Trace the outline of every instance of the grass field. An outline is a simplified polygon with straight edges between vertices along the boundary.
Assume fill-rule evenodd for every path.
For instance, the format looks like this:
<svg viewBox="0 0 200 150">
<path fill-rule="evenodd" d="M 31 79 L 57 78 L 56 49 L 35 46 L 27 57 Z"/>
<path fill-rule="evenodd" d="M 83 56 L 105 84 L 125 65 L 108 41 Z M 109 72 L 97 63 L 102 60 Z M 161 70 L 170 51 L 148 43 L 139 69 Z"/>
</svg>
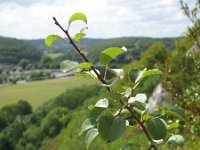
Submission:
<svg viewBox="0 0 200 150">
<path fill-rule="evenodd" d="M 35 109 L 46 101 L 57 96 L 62 93 L 68 89 L 76 87 L 79 87 L 85 84 L 86 85 L 94 83 L 94 81 L 90 79 L 81 78 L 75 77 L 67 77 L 65 78 L 53 79 L 49 80 L 37 81 L 29 82 L 24 84 L 10 85 L 0 87 L 0 107 L 2 107 L 6 105 L 15 103 L 19 100 L 27 100 L 33 107 Z"/>
</svg>

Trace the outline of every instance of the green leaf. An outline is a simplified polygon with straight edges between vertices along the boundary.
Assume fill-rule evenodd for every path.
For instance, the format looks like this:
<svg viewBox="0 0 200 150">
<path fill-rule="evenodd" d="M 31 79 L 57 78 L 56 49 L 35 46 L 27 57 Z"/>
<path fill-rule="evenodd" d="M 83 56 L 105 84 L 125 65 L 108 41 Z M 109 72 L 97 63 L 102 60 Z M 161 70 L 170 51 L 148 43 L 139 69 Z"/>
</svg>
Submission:
<svg viewBox="0 0 200 150">
<path fill-rule="evenodd" d="M 48 36 L 47 36 L 45 40 L 45 44 L 48 46 L 51 46 L 53 42 L 59 39 L 63 39 L 61 36 L 57 35 L 50 35 Z"/>
<path fill-rule="evenodd" d="M 182 135 L 175 135 L 171 136 L 168 140 L 168 142 L 174 145 L 178 146 L 182 146 L 183 145 L 185 141 Z"/>
<path fill-rule="evenodd" d="M 74 68 L 86 69 L 90 69 L 91 68 L 93 64 L 89 62 L 84 62 L 79 64 Z"/>
<path fill-rule="evenodd" d="M 184 120 L 185 118 L 185 113 L 183 109 L 179 108 L 174 108 L 170 109 L 170 111 L 177 114 L 180 118 Z"/>
<path fill-rule="evenodd" d="M 93 78 L 90 74 L 82 72 L 79 72 L 75 73 L 75 76 L 79 77 L 92 78 Z"/>
<path fill-rule="evenodd" d="M 175 122 L 167 126 L 167 128 L 168 130 L 175 129 L 179 127 L 179 123 L 177 122 Z"/>
<path fill-rule="evenodd" d="M 75 68 L 78 64 L 77 62 L 72 61 L 68 60 L 66 60 L 62 62 L 61 63 L 60 65 L 61 71 L 66 72 Z"/>
<path fill-rule="evenodd" d="M 167 132 L 167 129 L 165 124 L 164 121 L 158 118 L 151 118 L 153 119 L 148 119 L 146 122 L 147 129 L 154 140 L 157 140 L 162 139 L 166 136 Z"/>
<path fill-rule="evenodd" d="M 94 127 L 95 119 L 93 118 L 88 118 L 82 123 L 81 128 L 81 130 L 80 135 L 87 130 L 93 128 Z"/>
<path fill-rule="evenodd" d="M 104 51 L 100 53 L 99 58 L 100 62 L 105 65 L 108 65 L 110 61 L 116 57 L 117 56 L 125 52 L 127 52 L 121 48 L 116 47 L 112 47 L 112 48 L 105 49 Z"/>
<path fill-rule="evenodd" d="M 181 119 L 182 120 L 186 119 L 185 118 L 185 113 L 183 109 L 179 108 L 173 108 L 169 110 L 164 110 L 163 112 L 168 115 L 172 115 L 173 116 Z"/>
<path fill-rule="evenodd" d="M 116 118 L 114 116 L 111 112 L 107 112 L 100 116 L 100 117 L 98 121 L 98 127 L 99 135 L 106 140 L 106 141 L 111 142 L 117 139 L 121 136 L 124 131 L 125 127 L 125 121 L 124 119 L 120 117 Z"/>
<path fill-rule="evenodd" d="M 106 109 L 99 107 L 95 107 L 91 109 L 90 113 L 89 117 L 90 115 L 90 118 L 98 118 L 98 116 Z"/>
<path fill-rule="evenodd" d="M 86 23 L 87 25 L 87 18 L 85 14 L 81 12 L 78 12 L 76 13 L 71 16 L 69 20 L 69 24 L 70 24 L 75 21 L 80 20 Z"/>
<path fill-rule="evenodd" d="M 81 42 L 79 41 L 87 34 L 83 33 L 77 33 L 74 38 L 77 42 Z"/>
<path fill-rule="evenodd" d="M 98 134 L 98 130 L 96 128 L 92 128 L 94 129 L 89 130 L 86 135 L 85 138 L 85 142 L 87 145 L 87 149 L 88 149 L 90 144 L 95 138 Z"/>
<path fill-rule="evenodd" d="M 129 76 L 130 81 L 133 83 L 135 82 L 139 74 L 139 69 L 131 69 L 128 74 Z"/>
<path fill-rule="evenodd" d="M 109 104 L 109 103 L 108 99 L 104 98 L 105 99 L 100 99 L 95 105 L 95 107 L 106 108 L 108 108 Z"/>
<path fill-rule="evenodd" d="M 163 73 L 163 72 L 157 69 L 150 69 L 152 70 L 148 70 L 144 72 L 143 72 L 142 76 L 143 78 L 148 76 L 151 75 L 162 75 Z"/>
</svg>

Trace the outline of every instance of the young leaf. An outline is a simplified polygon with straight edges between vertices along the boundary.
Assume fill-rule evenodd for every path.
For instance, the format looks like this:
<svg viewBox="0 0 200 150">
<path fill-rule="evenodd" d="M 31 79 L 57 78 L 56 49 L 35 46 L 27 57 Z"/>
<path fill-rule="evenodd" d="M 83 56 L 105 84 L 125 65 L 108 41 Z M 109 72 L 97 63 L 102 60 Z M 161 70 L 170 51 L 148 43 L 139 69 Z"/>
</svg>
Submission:
<svg viewBox="0 0 200 150">
<path fill-rule="evenodd" d="M 98 127 L 99 135 L 103 138 L 109 142 L 111 142 L 117 139 L 121 136 L 124 131 L 125 127 L 125 121 L 124 119 L 120 117 L 116 118 L 114 116 L 111 112 L 107 112 L 105 113 L 99 118 L 98 123 Z"/>
<path fill-rule="evenodd" d="M 48 36 L 47 36 L 45 40 L 45 44 L 48 46 L 51 46 L 53 42 L 59 39 L 62 39 L 62 37 L 58 35 L 50 35 Z"/>
<path fill-rule="evenodd" d="M 69 20 L 69 24 L 70 24 L 75 21 L 80 20 L 86 23 L 87 25 L 87 18 L 85 14 L 81 12 L 78 12 L 76 13 L 71 16 Z"/>
<path fill-rule="evenodd" d="M 98 130 L 96 128 L 92 128 L 94 129 L 89 130 L 86 135 L 85 138 L 85 142 L 87 145 L 87 149 L 88 149 L 90 144 L 95 138 L 98 134 Z"/>
<path fill-rule="evenodd" d="M 74 68 L 86 69 L 90 69 L 91 68 L 93 64 L 88 62 L 84 62 L 79 64 Z"/>
<path fill-rule="evenodd" d="M 147 129 L 154 140 L 157 140 L 162 139 L 166 136 L 167 132 L 167 129 L 165 124 L 164 121 L 158 118 L 151 118 L 153 119 L 148 119 L 146 122 Z"/>
<path fill-rule="evenodd" d="M 109 104 L 109 103 L 108 99 L 104 98 L 105 99 L 100 99 L 95 105 L 95 107 L 106 108 L 108 108 Z"/>
<path fill-rule="evenodd" d="M 142 76 L 143 78 L 150 75 L 162 75 L 163 73 L 163 72 L 157 69 L 150 69 L 152 70 L 148 70 L 144 72 L 143 72 Z"/>
<path fill-rule="evenodd" d="M 117 56 L 125 52 L 127 52 L 121 48 L 116 47 L 112 47 L 112 48 L 105 49 L 104 51 L 100 53 L 99 58 L 100 62 L 105 65 L 108 65 L 110 61 L 116 57 Z"/>
<path fill-rule="evenodd" d="M 82 72 L 79 72 L 75 73 L 75 76 L 79 77 L 92 78 L 93 78 L 90 74 Z"/>
<path fill-rule="evenodd" d="M 183 145 L 185 140 L 184 139 L 182 135 L 175 135 L 171 136 L 168 140 L 168 142 L 174 145 L 178 146 L 182 146 Z"/>
<path fill-rule="evenodd" d="M 61 71 L 66 72 L 75 68 L 78 64 L 77 62 L 72 61 L 68 60 L 66 60 L 62 62 L 61 63 L 60 65 Z"/>
<path fill-rule="evenodd" d="M 81 42 L 79 41 L 87 34 L 81 33 L 77 33 L 74 38 L 77 42 Z"/>
<path fill-rule="evenodd" d="M 93 118 L 88 118 L 82 123 L 81 128 L 80 136 L 84 131 L 85 131 L 94 127 L 95 119 Z"/>
<path fill-rule="evenodd" d="M 177 122 L 175 122 L 167 126 L 167 128 L 168 130 L 175 129 L 179 127 L 179 123 Z"/>
</svg>

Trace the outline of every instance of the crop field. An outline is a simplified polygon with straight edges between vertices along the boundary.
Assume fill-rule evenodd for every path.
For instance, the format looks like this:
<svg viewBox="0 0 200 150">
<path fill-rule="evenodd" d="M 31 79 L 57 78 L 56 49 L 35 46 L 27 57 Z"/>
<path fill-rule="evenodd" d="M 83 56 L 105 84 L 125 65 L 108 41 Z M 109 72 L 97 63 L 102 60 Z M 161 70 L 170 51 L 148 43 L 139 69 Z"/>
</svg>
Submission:
<svg viewBox="0 0 200 150">
<path fill-rule="evenodd" d="M 1 86 L 0 89 L 0 107 L 2 107 L 6 105 L 15 103 L 19 100 L 27 100 L 32 106 L 35 109 L 46 101 L 57 96 L 62 93 L 68 89 L 74 88 L 76 87 L 80 87 L 84 85 L 93 84 L 94 82 L 93 80 L 89 79 L 74 77 L 64 77 L 66 78 L 61 78 L 48 80 L 38 81 L 28 82 L 23 84 L 11 85 Z"/>
</svg>

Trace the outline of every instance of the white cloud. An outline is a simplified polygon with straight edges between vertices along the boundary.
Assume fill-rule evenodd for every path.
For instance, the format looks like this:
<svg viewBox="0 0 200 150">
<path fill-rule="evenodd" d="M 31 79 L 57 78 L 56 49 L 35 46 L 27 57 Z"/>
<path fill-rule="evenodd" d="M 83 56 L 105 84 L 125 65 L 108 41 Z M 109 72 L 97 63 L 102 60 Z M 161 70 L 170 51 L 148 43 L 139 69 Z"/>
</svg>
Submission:
<svg viewBox="0 0 200 150">
<path fill-rule="evenodd" d="M 181 10 L 177 0 L 162 0 L 158 1 L 152 0 L 128 1 L 120 0 L 72 0 L 41 0 L 29 1 L 29 3 L 25 0 L 5 0 L 0 2 L 0 35 L 21 38 L 43 38 L 49 34 L 53 33 L 64 34 L 53 24 L 52 16 L 56 16 L 63 26 L 67 26 L 68 17 L 75 12 L 82 11 L 88 16 L 88 37 L 105 38 L 127 36 L 142 36 L 161 37 L 180 36 L 185 30 L 189 23 Z M 78 31 L 80 26 L 85 25 L 81 23 L 74 23 L 72 27 L 72 32 Z"/>
</svg>

